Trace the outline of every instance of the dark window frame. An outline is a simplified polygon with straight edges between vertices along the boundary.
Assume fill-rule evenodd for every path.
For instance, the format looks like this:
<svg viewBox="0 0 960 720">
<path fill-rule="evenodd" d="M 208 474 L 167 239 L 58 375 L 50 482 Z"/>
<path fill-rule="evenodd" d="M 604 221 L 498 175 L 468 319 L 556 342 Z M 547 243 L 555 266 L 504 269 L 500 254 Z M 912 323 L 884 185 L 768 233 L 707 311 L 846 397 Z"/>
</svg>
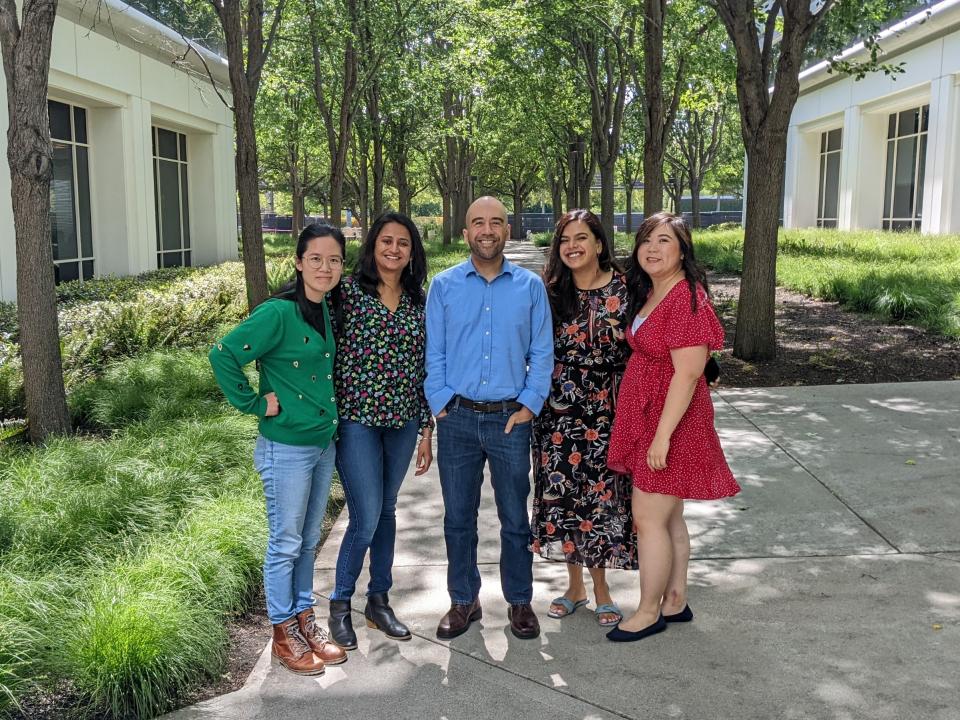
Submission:
<svg viewBox="0 0 960 720">
<path fill-rule="evenodd" d="M 157 267 L 192 266 L 192 245 L 189 210 L 189 186 L 188 139 L 186 134 L 162 125 L 152 124 L 151 128 L 154 187 L 156 240 L 156 259 Z M 175 165 L 177 181 L 177 195 L 179 207 L 179 245 L 175 248 L 164 248 L 163 204 L 160 183 L 160 162 Z M 161 132 L 172 133 L 176 154 L 175 158 L 161 154 Z"/>
<path fill-rule="evenodd" d="M 55 147 L 65 147 L 69 149 L 71 162 L 71 199 L 76 240 L 76 250 L 73 256 L 53 259 L 55 282 L 77 281 L 82 282 L 96 278 L 96 252 L 92 197 L 90 177 L 91 151 L 89 139 L 89 107 L 48 97 L 48 115 L 50 115 L 51 104 L 55 103 L 66 108 L 70 126 L 68 139 L 58 133 L 56 137 L 51 126 L 51 153 Z M 86 179 L 81 185 L 79 174 L 78 148 L 85 150 Z M 85 223 L 81 213 L 82 202 L 86 204 L 88 216 Z M 69 266 L 71 271 L 66 279 L 61 277 Z M 51 243 L 54 243 L 54 228 L 51 226 Z M 80 197 L 81 190 L 85 191 L 85 198 Z M 55 191 L 51 184 L 51 195 Z M 84 252 L 85 245 L 89 253 Z"/>
<path fill-rule="evenodd" d="M 840 161 L 842 150 L 843 128 L 835 128 L 821 133 L 820 143 L 817 212 L 816 227 L 836 228 L 838 224 L 841 166 Z M 836 211 L 833 217 L 828 217 L 825 212 L 828 200 L 826 192 L 828 185 L 828 173 L 830 169 L 830 161 L 836 157 L 836 196 L 833 200 Z"/>
<path fill-rule="evenodd" d="M 885 230 L 920 230 L 922 223 L 922 208 L 924 191 L 926 156 L 929 126 L 929 103 L 888 114 L 888 127 L 886 143 L 886 174 L 884 180 L 884 198 L 882 210 L 881 227 Z M 896 185 L 900 143 L 912 142 L 914 146 L 911 163 L 912 183 L 909 201 L 910 205 L 910 217 L 894 214 L 894 207 L 897 201 Z M 910 125 L 901 128 L 904 120 Z"/>
</svg>

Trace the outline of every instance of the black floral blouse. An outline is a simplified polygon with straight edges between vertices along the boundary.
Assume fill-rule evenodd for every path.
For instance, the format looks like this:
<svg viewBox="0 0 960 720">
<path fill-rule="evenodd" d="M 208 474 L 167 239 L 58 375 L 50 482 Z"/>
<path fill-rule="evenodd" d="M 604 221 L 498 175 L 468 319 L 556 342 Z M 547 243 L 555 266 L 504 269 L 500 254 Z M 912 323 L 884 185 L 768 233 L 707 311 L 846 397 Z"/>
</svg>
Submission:
<svg viewBox="0 0 960 720">
<path fill-rule="evenodd" d="M 353 276 L 343 278 L 339 286 L 343 317 L 343 327 L 337 338 L 335 373 L 337 407 L 341 418 L 373 427 L 402 427 L 413 418 L 419 418 L 419 429 L 431 427 L 433 422 L 423 391 L 425 372 L 425 315 L 423 306 L 416 306 L 404 292 L 395 312 L 391 312 L 378 298 L 366 294 Z"/>
</svg>

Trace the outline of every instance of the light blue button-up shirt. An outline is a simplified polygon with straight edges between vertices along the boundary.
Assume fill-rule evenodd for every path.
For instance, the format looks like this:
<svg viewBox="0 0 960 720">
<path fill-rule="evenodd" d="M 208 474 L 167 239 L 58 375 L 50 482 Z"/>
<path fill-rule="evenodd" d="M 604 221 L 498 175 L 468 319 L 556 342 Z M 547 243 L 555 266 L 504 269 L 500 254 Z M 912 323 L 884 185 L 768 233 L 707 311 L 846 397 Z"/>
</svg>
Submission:
<svg viewBox="0 0 960 720">
<path fill-rule="evenodd" d="M 490 283 L 476 271 L 471 258 L 436 276 L 431 283 L 426 308 L 426 324 L 427 332 L 425 393 L 433 414 L 440 413 L 455 395 L 476 401 L 485 402 L 516 399 L 535 414 L 539 413 L 548 394 L 554 362 L 551 314 L 544 284 L 537 275 L 504 259 L 500 273 Z"/>
</svg>

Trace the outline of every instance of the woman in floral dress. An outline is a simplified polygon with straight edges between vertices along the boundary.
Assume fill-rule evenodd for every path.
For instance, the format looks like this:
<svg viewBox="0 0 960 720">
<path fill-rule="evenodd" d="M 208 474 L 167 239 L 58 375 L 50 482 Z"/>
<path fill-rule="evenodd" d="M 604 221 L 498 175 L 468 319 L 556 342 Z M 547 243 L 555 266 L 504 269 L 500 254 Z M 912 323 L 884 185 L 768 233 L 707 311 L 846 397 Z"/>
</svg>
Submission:
<svg viewBox="0 0 960 720">
<path fill-rule="evenodd" d="M 557 224 L 544 274 L 554 319 L 555 363 L 550 395 L 533 427 L 533 462 L 535 482 L 532 523 L 532 550 L 549 559 L 563 559 L 567 564 L 569 583 L 565 593 L 553 601 L 548 614 L 552 617 L 565 617 L 587 602 L 582 567 L 588 568 L 593 582 L 598 623 L 614 626 L 623 615 L 611 599 L 604 571 L 608 568 L 637 569 L 636 546 L 630 509 L 631 483 L 628 477 L 607 470 L 607 453 L 618 385 L 630 351 L 625 340 L 626 310 L 630 304 L 624 277 L 614 261 L 610 245 L 597 216 L 586 210 L 573 210 L 564 215 Z"/>
</svg>

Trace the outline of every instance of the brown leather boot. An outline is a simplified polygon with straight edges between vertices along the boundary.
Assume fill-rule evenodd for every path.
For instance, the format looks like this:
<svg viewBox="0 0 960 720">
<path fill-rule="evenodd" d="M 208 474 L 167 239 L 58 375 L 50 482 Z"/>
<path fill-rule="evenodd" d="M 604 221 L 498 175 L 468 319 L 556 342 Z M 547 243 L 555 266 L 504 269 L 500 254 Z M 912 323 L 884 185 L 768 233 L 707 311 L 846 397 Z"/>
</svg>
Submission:
<svg viewBox="0 0 960 720">
<path fill-rule="evenodd" d="M 347 661 L 347 652 L 328 640 L 326 631 L 317 625 L 314 611 L 311 607 L 297 615 L 300 631 L 307 641 L 313 653 L 323 661 L 325 665 L 336 665 Z"/>
<path fill-rule="evenodd" d="M 290 672 L 301 675 L 319 675 L 324 673 L 324 661 L 313 653 L 307 641 L 300 631 L 298 617 L 293 617 L 281 623 L 273 625 L 272 657 Z"/>
</svg>

